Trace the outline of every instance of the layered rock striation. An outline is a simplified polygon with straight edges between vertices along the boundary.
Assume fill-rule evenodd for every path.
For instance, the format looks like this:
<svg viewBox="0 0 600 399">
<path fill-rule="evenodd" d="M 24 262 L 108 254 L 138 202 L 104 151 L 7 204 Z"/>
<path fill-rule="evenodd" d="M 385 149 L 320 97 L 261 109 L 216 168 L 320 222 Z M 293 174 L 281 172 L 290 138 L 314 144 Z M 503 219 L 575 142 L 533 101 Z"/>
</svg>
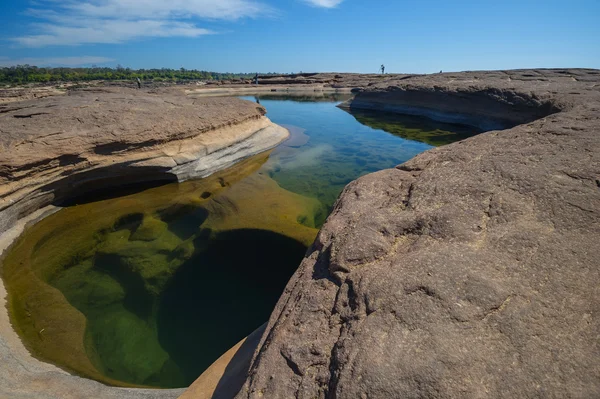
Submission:
<svg viewBox="0 0 600 399">
<path fill-rule="evenodd" d="M 121 187 L 142 182 L 180 181 L 209 175 L 238 161 L 274 147 L 289 136 L 289 131 L 270 122 L 265 116 L 264 108 L 254 103 L 232 98 L 191 99 L 175 91 L 152 93 L 121 88 L 99 88 L 69 91 L 64 95 L 0 105 L 0 251 L 3 255 L 29 224 L 36 223 L 57 208 L 46 205 L 59 205 L 66 201 L 78 203 L 80 197 L 101 198 Z M 116 388 L 70 374 L 53 365 L 36 360 L 25 347 L 11 325 L 6 305 L 15 313 L 17 301 L 6 304 L 7 293 L 4 284 L 0 283 L 0 364 L 0 397 L 25 398 L 167 398 L 179 396 L 183 390 L 163 390 Z M 56 347 L 55 343 L 43 340 L 52 332 L 76 341 L 73 351 L 62 349 L 63 357 L 81 360 L 82 367 L 77 370 L 86 375 L 93 375 L 93 367 L 88 364 L 81 336 L 86 327 L 85 317 L 74 308 L 66 306 L 66 299 L 56 291 L 49 297 L 47 288 L 29 291 L 30 297 L 21 303 L 40 342 L 35 352 L 39 355 Z M 34 313 L 45 298 L 51 311 L 43 316 L 65 312 L 64 319 L 79 322 L 59 324 L 47 331 L 42 327 L 36 328 Z M 16 264 L 28 284 L 38 281 L 26 269 L 31 259 L 17 259 Z M 148 225 L 137 238 L 142 242 L 155 238 L 153 226 Z M 112 211 L 108 208 L 95 222 L 128 210 L 124 206 Z M 49 250 L 59 252 L 77 251 L 77 247 L 63 248 L 50 245 Z M 146 250 L 141 259 L 153 254 Z M 3 263 L 1 272 L 7 272 Z"/>
<path fill-rule="evenodd" d="M 447 74 L 409 78 L 386 87 L 375 86 L 358 94 L 347 106 L 424 114 L 442 118 L 459 113 L 458 121 L 483 126 L 513 127 L 505 130 L 488 132 L 461 142 L 431 150 L 398 167 L 362 177 L 345 188 L 330 217 L 275 308 L 255 355 L 245 384 L 236 397 L 241 398 L 585 398 L 600 397 L 600 249 L 597 244 L 600 232 L 600 70 L 544 70 Z"/>
<path fill-rule="evenodd" d="M 216 171 L 230 166 L 239 160 L 272 148 L 289 136 L 287 131 L 269 121 L 260 105 L 233 98 L 190 99 L 183 95 L 172 93 L 150 94 L 123 88 L 73 90 L 67 95 L 0 105 L 0 231 L 4 231 L 20 218 L 43 206 L 92 192 L 100 193 L 124 185 L 146 181 L 179 181 L 207 176 Z"/>
<path fill-rule="evenodd" d="M 500 130 L 531 122 L 569 107 L 582 92 L 592 87 L 598 79 L 597 71 L 591 70 L 516 70 L 512 71 L 472 72 L 391 77 L 380 83 L 374 82 L 356 89 L 360 94 L 339 106 L 345 109 L 367 109 L 422 116 L 444 122 L 466 124 L 478 127 L 484 130 Z"/>
</svg>

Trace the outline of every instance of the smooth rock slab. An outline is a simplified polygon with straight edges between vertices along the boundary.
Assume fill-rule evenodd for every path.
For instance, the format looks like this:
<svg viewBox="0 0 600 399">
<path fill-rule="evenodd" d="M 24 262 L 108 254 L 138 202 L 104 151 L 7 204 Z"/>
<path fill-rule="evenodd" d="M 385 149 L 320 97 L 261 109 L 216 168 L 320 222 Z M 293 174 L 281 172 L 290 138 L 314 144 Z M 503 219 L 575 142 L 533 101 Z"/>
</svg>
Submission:
<svg viewBox="0 0 600 399">
<path fill-rule="evenodd" d="M 6 230 L 20 218 L 44 206 L 90 192 L 108 190 L 127 184 L 145 181 L 180 181 L 207 176 L 240 160 L 272 148 L 288 137 L 288 131 L 272 123 L 264 116 L 266 112 L 262 106 L 235 98 L 214 98 L 192 99 L 179 92 L 150 93 L 123 88 L 101 88 L 72 91 L 66 95 L 0 105 L 0 231 Z"/>
</svg>

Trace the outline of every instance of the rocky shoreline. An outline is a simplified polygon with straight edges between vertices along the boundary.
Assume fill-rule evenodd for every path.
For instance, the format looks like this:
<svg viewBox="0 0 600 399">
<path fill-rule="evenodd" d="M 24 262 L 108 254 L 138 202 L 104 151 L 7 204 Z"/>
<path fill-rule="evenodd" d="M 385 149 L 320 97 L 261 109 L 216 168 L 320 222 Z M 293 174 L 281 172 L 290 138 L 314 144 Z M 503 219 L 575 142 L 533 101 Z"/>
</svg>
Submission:
<svg viewBox="0 0 600 399">
<path fill-rule="evenodd" d="M 600 328 L 600 253 L 596 243 L 600 233 L 600 71 L 575 69 L 474 72 L 427 75 L 390 75 L 320 74 L 276 81 L 277 91 L 352 90 L 358 94 L 344 108 L 381 109 L 499 130 L 427 152 L 394 169 L 370 174 L 348 185 L 327 222 L 278 303 L 253 354 L 248 374 L 244 366 L 253 350 L 244 347 L 244 355 L 227 354 L 225 373 L 209 369 L 200 380 L 241 385 L 237 398 L 378 397 L 599 397 L 600 353 L 597 338 Z M 186 98 L 167 90 L 149 93 L 141 109 L 125 88 L 93 88 L 35 101 L 17 110 L 23 102 L 0 105 L 3 159 L 1 250 L 19 234 L 27 220 L 43 218 L 41 207 L 72 197 L 73 192 L 102 188 L 108 172 L 132 182 L 159 175 L 172 182 L 198 176 L 237 161 L 236 154 L 258 153 L 275 145 L 287 136 L 267 121 L 261 106 L 236 100 Z M 124 397 L 130 398 L 174 397 L 183 392 L 113 388 L 74 376 L 32 358 L 10 327 L 6 312 L 0 312 L 0 356 L 7 362 L 0 375 L 2 393 L 14 397 Z M 94 125 L 100 128 L 80 142 L 71 130 L 55 136 L 52 124 L 35 122 L 68 103 L 71 126 L 77 126 L 80 107 L 91 94 L 111 98 Z M 218 392 L 195 383 L 186 394 L 198 397 L 231 398 L 231 390 Z M 51 152 L 59 137 L 77 153 L 91 156 L 67 158 Z M 80 175 L 90 168 L 92 186 L 82 181 L 56 185 L 54 181 Z M 193 107 L 212 110 L 210 123 L 188 118 Z M 36 125 L 19 141 L 14 139 L 24 122 Z M 132 132 L 127 125 L 142 120 L 146 127 Z M 245 125 L 241 141 L 231 125 Z M 181 151 L 178 141 L 189 143 L 194 151 Z M 210 91 L 194 88 L 192 97 Z M 107 136 L 106 126 L 121 126 Z M 230 137 L 226 146 L 215 138 Z M 224 85 L 234 93 L 239 84 Z M 27 151 L 15 152 L 15 142 Z M 157 112 L 168 106 L 169 115 Z"/>
<path fill-rule="evenodd" d="M 265 110 L 259 105 L 233 98 L 190 99 L 178 93 L 150 94 L 122 88 L 114 89 L 82 89 L 65 95 L 9 104 L 0 107 L 1 148 L 0 157 L 0 231 L 4 231 L 20 218 L 39 208 L 92 192 L 100 192 L 143 181 L 183 181 L 193 178 L 201 178 L 232 165 L 237 161 L 273 148 L 288 137 L 288 131 L 275 125 L 264 116 Z"/>
<path fill-rule="evenodd" d="M 527 92 L 516 92 L 507 88 L 502 88 L 494 84 L 476 85 L 447 87 L 439 86 L 426 82 L 430 85 L 422 85 L 416 84 L 361 92 L 358 96 L 343 103 L 338 107 L 349 110 L 360 109 L 374 110 L 404 114 L 422 116 L 441 122 L 471 125 L 485 131 L 507 129 L 522 124 L 528 123 L 560 111 L 549 98 L 542 98 Z"/>
<path fill-rule="evenodd" d="M 157 94 L 123 88 L 78 89 L 63 95 L 0 105 L 1 148 L 0 153 L 0 253 L 4 253 L 26 227 L 50 215 L 65 201 L 78 202 L 88 196 L 101 196 L 128 185 L 143 182 L 159 183 L 204 177 L 244 159 L 271 149 L 290 136 L 287 130 L 272 123 L 266 118 L 264 108 L 254 103 L 233 98 L 189 99 L 179 91 Z M 10 323 L 6 306 L 6 292 L 4 284 L 0 283 L 1 310 L 0 315 L 0 358 L 3 366 L 0 370 L 0 396 L 48 398 L 153 398 L 178 397 L 184 390 L 154 390 L 110 387 L 94 381 L 72 375 L 54 366 L 35 359 L 23 345 Z"/>
</svg>

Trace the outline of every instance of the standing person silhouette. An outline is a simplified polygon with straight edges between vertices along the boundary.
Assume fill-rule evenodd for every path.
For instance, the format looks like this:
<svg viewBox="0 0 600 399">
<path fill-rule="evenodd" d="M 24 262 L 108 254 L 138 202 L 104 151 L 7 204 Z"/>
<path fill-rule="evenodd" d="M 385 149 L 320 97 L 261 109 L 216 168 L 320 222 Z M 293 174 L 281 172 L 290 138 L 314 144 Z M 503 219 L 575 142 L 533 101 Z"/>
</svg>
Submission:
<svg viewBox="0 0 600 399">
<path fill-rule="evenodd" d="M 141 81 L 139 77 L 135 80 L 137 81 L 138 89 L 141 89 Z"/>
<path fill-rule="evenodd" d="M 381 73 L 384 74 L 385 74 L 385 66 L 382 64 L 380 68 L 381 69 Z"/>
</svg>

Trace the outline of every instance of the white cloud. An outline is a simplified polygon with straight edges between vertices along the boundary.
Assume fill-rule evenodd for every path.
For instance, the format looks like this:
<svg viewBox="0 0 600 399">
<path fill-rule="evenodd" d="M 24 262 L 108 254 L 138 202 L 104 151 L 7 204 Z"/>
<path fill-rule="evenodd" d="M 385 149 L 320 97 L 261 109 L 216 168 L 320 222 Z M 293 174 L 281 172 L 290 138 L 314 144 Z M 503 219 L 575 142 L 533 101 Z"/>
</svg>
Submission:
<svg viewBox="0 0 600 399">
<path fill-rule="evenodd" d="M 317 7 L 328 8 L 335 8 L 345 0 L 303 0 L 310 5 Z"/>
<path fill-rule="evenodd" d="M 0 66 L 30 65 L 43 66 L 77 66 L 99 64 L 104 64 L 115 61 L 114 59 L 104 57 L 92 56 L 74 56 L 72 57 L 60 57 L 38 58 L 31 58 L 11 59 L 7 57 L 0 57 Z"/>
<path fill-rule="evenodd" d="M 254 0 L 97 0 L 77 1 L 69 0 L 63 7 L 78 14 L 92 17 L 107 18 L 166 18 L 191 17 L 234 20 L 246 17 L 255 17 L 270 11 L 269 7 Z"/>
<path fill-rule="evenodd" d="M 141 38 L 156 37 L 196 37 L 213 33 L 211 30 L 199 27 L 192 20 L 197 19 L 224 20 L 234 21 L 241 18 L 273 15 L 274 10 L 255 0 L 80 0 L 41 0 L 40 7 L 28 10 L 31 16 L 45 21 L 41 23 L 30 24 L 35 33 L 11 39 L 18 44 L 27 47 L 40 47 L 52 45 L 75 45 L 97 43 L 120 43 Z"/>
<path fill-rule="evenodd" d="M 87 19 L 85 24 L 40 24 L 35 26 L 44 34 L 17 37 L 14 41 L 26 47 L 41 47 L 51 45 L 73 45 L 97 43 L 120 43 L 130 40 L 146 37 L 167 37 L 171 36 L 188 37 L 195 37 L 212 33 L 210 30 L 195 27 L 192 23 L 174 22 L 166 20 L 139 20 L 135 21 Z"/>
</svg>

